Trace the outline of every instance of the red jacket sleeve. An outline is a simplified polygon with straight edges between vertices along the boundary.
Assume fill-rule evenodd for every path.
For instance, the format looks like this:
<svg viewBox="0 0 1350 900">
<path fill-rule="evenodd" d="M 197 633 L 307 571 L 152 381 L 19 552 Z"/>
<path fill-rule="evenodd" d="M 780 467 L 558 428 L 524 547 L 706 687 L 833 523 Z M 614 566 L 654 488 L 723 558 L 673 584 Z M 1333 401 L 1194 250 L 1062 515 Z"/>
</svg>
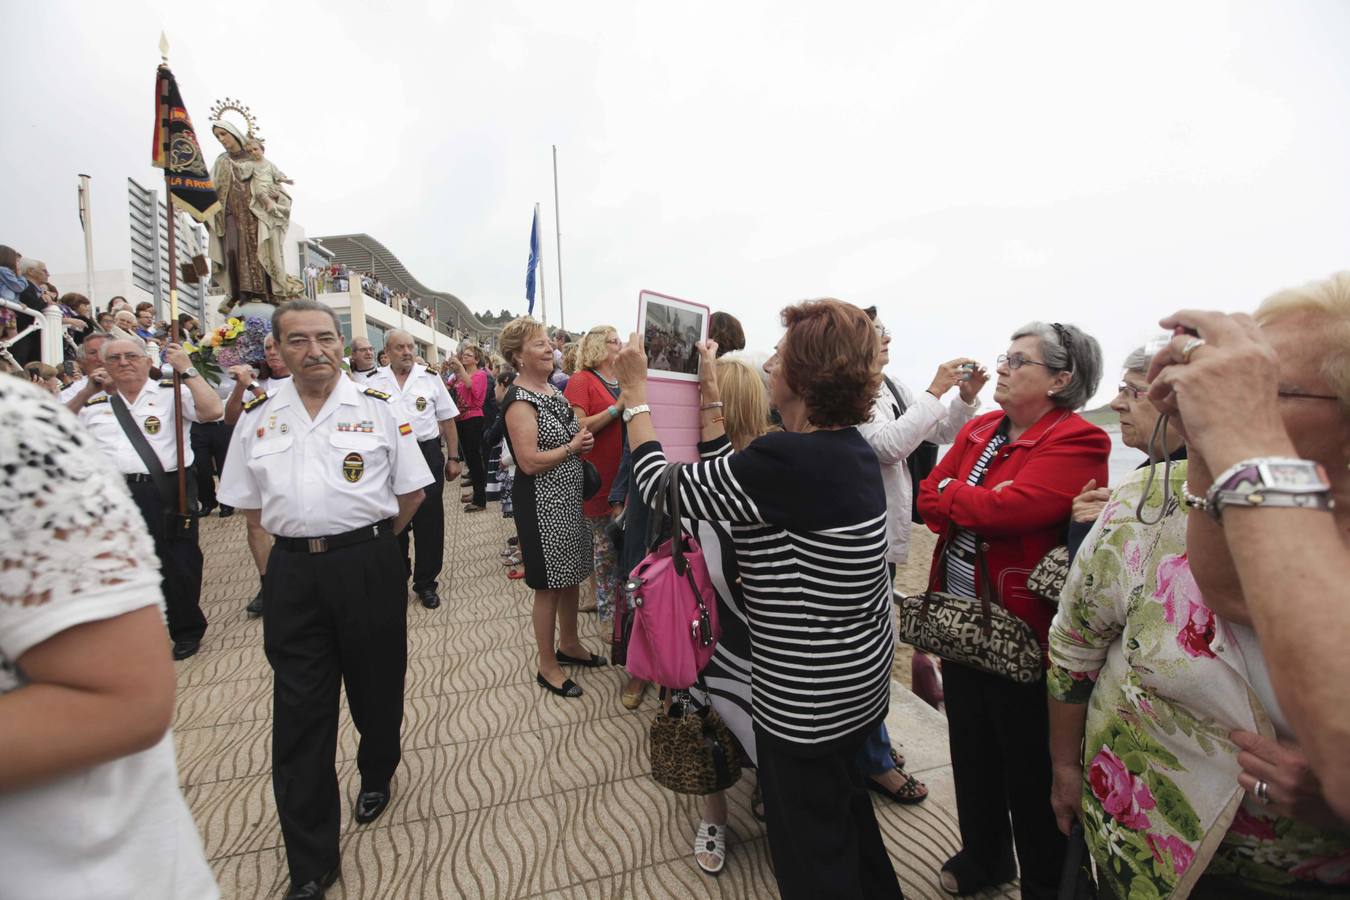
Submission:
<svg viewBox="0 0 1350 900">
<path fill-rule="evenodd" d="M 971 446 L 966 437 L 976 421 L 981 420 L 977 417 L 966 424 L 954 439 L 951 449 L 945 453 L 931 472 L 919 485 L 917 503 L 924 522 L 933 532 L 940 534 L 949 521 L 949 515 L 946 509 L 940 502 L 937 487 L 944 478 L 957 478 L 963 452 Z"/>
<path fill-rule="evenodd" d="M 998 491 L 993 490 L 1001 480 L 996 470 L 986 476 L 985 485 L 974 486 L 959 482 L 952 483 L 933 503 L 936 515 L 960 526 L 992 537 L 1009 536 L 1054 526 L 1070 517 L 1073 499 L 1088 480 L 1095 479 L 1103 486 L 1107 483 L 1111 440 L 1100 428 L 1089 426 L 1060 435 L 1049 435 L 1031 449 L 1027 460 L 1012 477 L 1012 483 Z M 929 510 L 921 503 L 920 509 L 927 520 Z M 930 479 L 942 477 L 936 469 Z"/>
</svg>

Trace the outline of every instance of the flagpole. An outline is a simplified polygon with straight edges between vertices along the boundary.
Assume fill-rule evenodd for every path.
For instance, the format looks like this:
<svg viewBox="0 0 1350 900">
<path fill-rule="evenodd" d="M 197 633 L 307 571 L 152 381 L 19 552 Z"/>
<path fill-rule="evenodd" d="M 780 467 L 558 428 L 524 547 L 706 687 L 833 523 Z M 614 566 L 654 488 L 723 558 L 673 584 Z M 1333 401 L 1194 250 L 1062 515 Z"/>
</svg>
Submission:
<svg viewBox="0 0 1350 900">
<path fill-rule="evenodd" d="M 171 170 L 166 164 L 164 171 L 166 194 L 165 200 L 168 253 L 171 343 L 178 344 L 180 340 L 178 314 L 176 246 L 176 228 L 171 179 Z M 184 462 L 185 454 L 183 424 L 182 375 L 173 368 L 173 389 L 177 477 L 178 513 L 181 517 L 187 513 L 186 474 Z M 162 64 L 167 70 L 168 60 L 168 43 L 166 37 L 162 31 L 160 42 Z"/>
<path fill-rule="evenodd" d="M 559 326 L 565 330 L 565 316 L 563 304 L 563 288 L 561 262 L 561 241 L 557 167 L 557 154 L 556 145 L 552 145 L 555 204 L 555 232 L 559 259 L 557 265 L 559 284 L 558 296 L 559 304 Z"/>
<path fill-rule="evenodd" d="M 547 327 L 547 314 L 545 290 L 544 263 L 543 264 L 542 241 L 539 241 L 539 256 L 537 264 L 538 272 L 538 283 L 540 295 L 541 317 L 542 324 Z M 540 204 L 536 203 L 534 221 L 537 230 L 539 216 Z"/>
<path fill-rule="evenodd" d="M 94 266 L 92 220 L 92 208 L 90 184 L 91 176 L 84 174 L 80 174 L 79 194 L 80 217 L 84 234 L 86 270 L 86 292 L 91 304 L 91 309 L 96 309 L 98 305 L 94 292 Z"/>
</svg>

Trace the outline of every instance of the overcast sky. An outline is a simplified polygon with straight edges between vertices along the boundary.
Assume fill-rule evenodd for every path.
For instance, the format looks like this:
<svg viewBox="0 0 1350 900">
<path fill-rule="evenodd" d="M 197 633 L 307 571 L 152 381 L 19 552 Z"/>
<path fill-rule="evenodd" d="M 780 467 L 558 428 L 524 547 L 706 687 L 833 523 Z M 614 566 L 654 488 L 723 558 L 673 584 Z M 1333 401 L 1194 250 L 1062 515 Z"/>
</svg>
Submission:
<svg viewBox="0 0 1350 900">
<path fill-rule="evenodd" d="M 1013 328 L 1032 318 L 1077 322 L 1103 342 L 1111 387 L 1120 361 L 1164 313 L 1186 305 L 1246 310 L 1270 292 L 1350 265 L 1350 4 L 1342 0 L 1229 3 L 832 3 L 430 2 L 38 3 L 3 0 L 8 41 L 0 241 L 48 262 L 53 273 L 84 268 L 75 197 L 76 173 L 94 175 L 98 268 L 129 268 L 125 178 L 152 185 L 162 176 L 149 165 L 158 34 L 169 31 L 172 64 L 209 160 L 221 151 L 205 125 L 211 102 L 228 94 L 253 107 L 272 159 L 294 179 L 294 217 L 311 235 L 365 231 L 385 243 L 425 285 L 457 293 L 473 310 L 520 309 L 532 205 L 543 204 L 550 322 L 558 321 L 550 144 L 558 145 L 566 325 L 573 330 L 601 322 L 632 328 L 639 288 L 657 290 L 738 314 L 758 348 L 778 340 L 777 310 L 794 300 L 826 294 L 880 308 L 895 337 L 892 371 L 922 390 L 940 360 L 967 354 L 992 363 Z"/>
</svg>

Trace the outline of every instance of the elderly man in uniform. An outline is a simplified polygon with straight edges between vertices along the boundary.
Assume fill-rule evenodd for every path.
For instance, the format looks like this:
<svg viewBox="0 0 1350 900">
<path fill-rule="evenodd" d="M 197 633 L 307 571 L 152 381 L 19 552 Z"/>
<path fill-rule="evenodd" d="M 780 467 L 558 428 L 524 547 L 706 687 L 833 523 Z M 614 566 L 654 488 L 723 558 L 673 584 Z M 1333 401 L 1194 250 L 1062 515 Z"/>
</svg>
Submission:
<svg viewBox="0 0 1350 900">
<path fill-rule="evenodd" d="M 367 338 L 357 337 L 352 340 L 350 360 L 350 372 L 353 379 L 359 384 L 363 383 L 375 375 L 378 370 L 375 359 L 375 351 L 371 342 Z"/>
<path fill-rule="evenodd" d="M 160 562 L 174 660 L 181 660 L 196 654 L 207 625 L 200 603 L 203 560 L 195 530 L 171 529 L 170 516 L 178 510 L 176 436 L 178 429 L 171 377 L 157 383 L 148 379 L 152 361 L 133 340 L 108 339 L 101 348 L 103 368 L 94 371 L 71 403 L 82 404 L 78 418 L 128 483 L 128 487 L 145 520 Z M 219 420 L 223 410 L 219 397 L 191 365 L 189 356 L 179 344 L 168 344 L 165 361 L 184 378 L 180 390 L 183 420 L 190 422 Z M 195 481 L 190 470 L 194 457 L 185 439 L 182 464 L 186 468 L 187 512 L 195 512 Z M 143 458 L 139 444 L 152 455 L 164 477 L 158 476 Z M 125 409 L 135 438 L 125 429 L 117 407 Z"/>
<path fill-rule="evenodd" d="M 282 304 L 272 316 L 273 337 L 293 377 L 272 394 L 248 402 L 234 432 L 219 496 L 275 537 L 264 585 L 263 645 L 274 674 L 273 784 L 291 877 L 290 898 L 319 898 L 339 875 L 340 793 L 335 769 L 339 685 L 344 682 L 352 718 L 361 738 L 356 762 L 362 780 L 354 815 L 360 824 L 374 820 L 389 803 L 391 779 L 399 763 L 407 651 L 406 589 L 397 534 L 407 527 L 433 478 L 414 439 L 412 426 L 381 391 L 356 385 L 341 371 L 342 335 L 336 314 L 323 303 L 302 298 Z"/>
<path fill-rule="evenodd" d="M 367 385 L 390 394 L 401 410 L 401 419 L 411 422 L 420 449 L 436 482 L 426 489 L 426 498 L 412 519 L 410 528 L 399 537 L 406 565 L 411 573 L 414 592 L 427 610 L 438 608 L 437 580 L 443 567 L 444 533 L 443 489 L 446 480 L 454 480 L 459 474 L 457 435 L 454 419 L 459 413 L 444 382 L 424 365 L 416 363 L 414 338 L 407 332 L 396 328 L 388 333 L 384 344 L 392 362 L 388 368 L 378 370 L 366 381 Z M 416 540 L 415 564 L 408 565 L 409 531 Z M 443 439 L 447 448 L 443 455 L 441 444 Z"/>
</svg>

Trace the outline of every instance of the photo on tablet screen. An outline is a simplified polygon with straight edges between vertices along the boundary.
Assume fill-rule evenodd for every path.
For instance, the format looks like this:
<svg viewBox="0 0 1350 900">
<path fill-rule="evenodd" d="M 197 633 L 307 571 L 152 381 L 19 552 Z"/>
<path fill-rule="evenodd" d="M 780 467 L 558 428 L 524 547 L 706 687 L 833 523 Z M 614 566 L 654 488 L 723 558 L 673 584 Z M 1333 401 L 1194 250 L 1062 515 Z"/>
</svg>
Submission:
<svg viewBox="0 0 1350 900">
<path fill-rule="evenodd" d="M 707 308 L 646 292 L 641 295 L 643 309 L 642 324 L 649 371 L 654 375 L 697 382 L 699 366 L 699 357 L 695 344 L 705 338 L 707 325 Z"/>
</svg>

